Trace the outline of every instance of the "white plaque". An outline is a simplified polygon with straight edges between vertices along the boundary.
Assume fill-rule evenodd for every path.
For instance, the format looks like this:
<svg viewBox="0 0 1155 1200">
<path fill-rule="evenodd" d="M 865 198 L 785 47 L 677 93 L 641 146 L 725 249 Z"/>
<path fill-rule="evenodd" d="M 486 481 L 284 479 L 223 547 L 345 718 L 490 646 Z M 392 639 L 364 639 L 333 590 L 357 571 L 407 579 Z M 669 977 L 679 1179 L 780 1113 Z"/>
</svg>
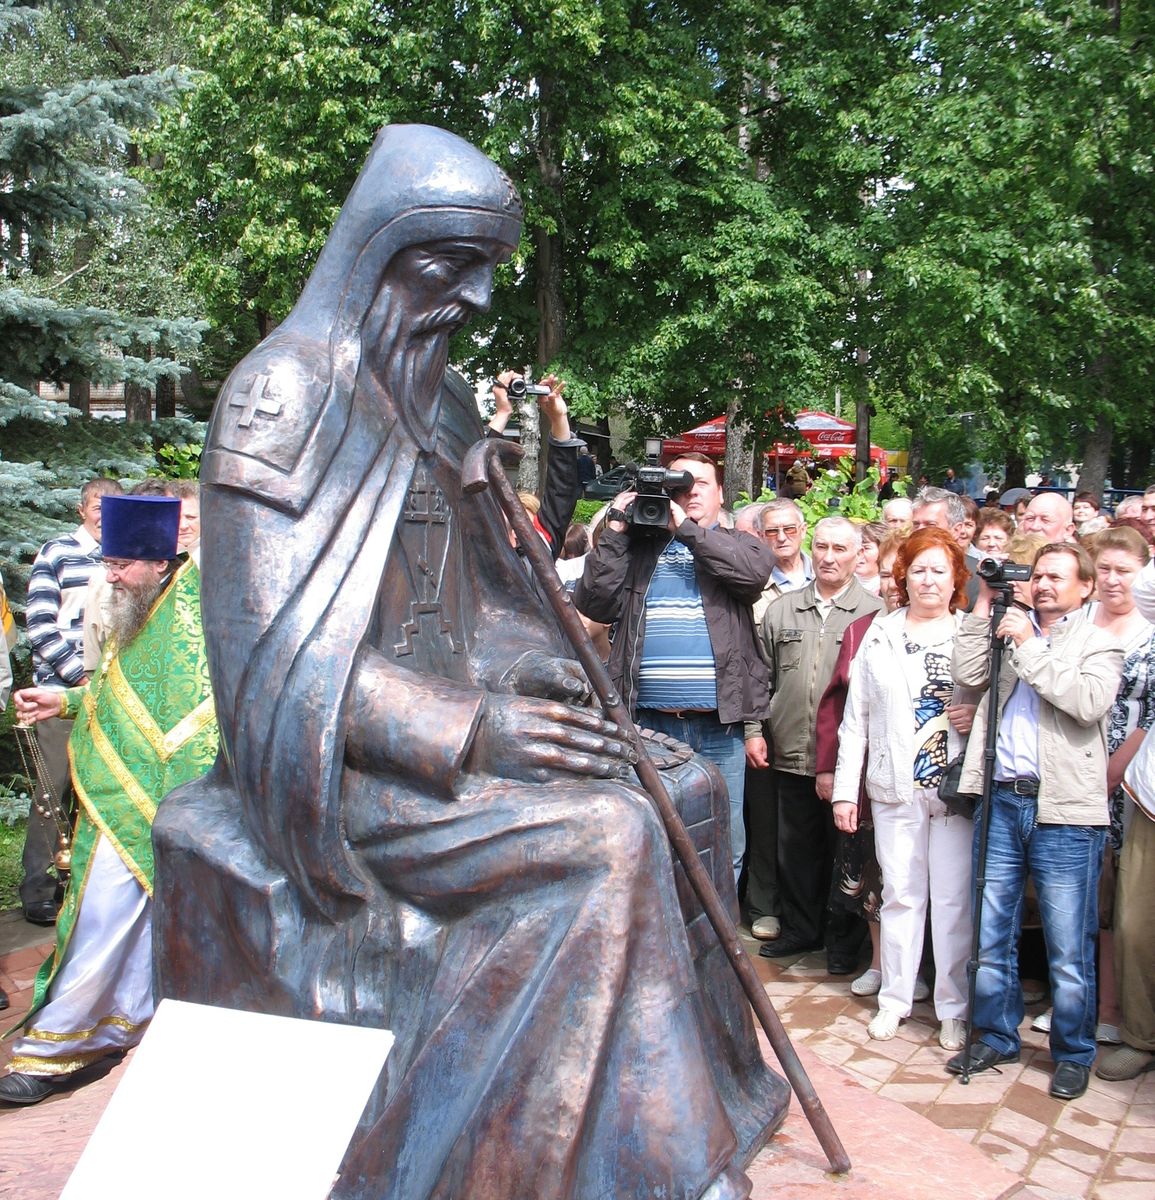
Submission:
<svg viewBox="0 0 1155 1200">
<path fill-rule="evenodd" d="M 321 1200 L 329 1194 L 340 1163 L 394 1040 L 390 1031 L 260 1014 L 164 999 L 129 1064 L 61 1196 L 61 1200 L 234 1200 L 276 1197 L 280 1200 Z"/>
</svg>

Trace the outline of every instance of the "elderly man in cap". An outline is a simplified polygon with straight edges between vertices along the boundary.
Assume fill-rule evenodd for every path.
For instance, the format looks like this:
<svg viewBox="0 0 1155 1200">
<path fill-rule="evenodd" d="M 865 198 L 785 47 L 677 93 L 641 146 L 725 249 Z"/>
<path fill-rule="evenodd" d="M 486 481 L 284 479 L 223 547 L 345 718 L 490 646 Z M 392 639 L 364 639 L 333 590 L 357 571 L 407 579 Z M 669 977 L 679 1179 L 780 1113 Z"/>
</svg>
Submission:
<svg viewBox="0 0 1155 1200">
<path fill-rule="evenodd" d="M 181 501 L 166 496 L 108 496 L 102 503 L 102 561 L 112 586 L 111 629 L 98 670 L 87 685 L 66 690 L 32 687 L 15 694 L 16 711 L 23 722 L 75 717 L 69 752 L 79 811 L 71 848 L 71 878 L 58 921 L 56 949 L 37 976 L 31 1010 L 13 1050 L 10 1073 L 0 1080 L 0 1100 L 13 1104 L 35 1104 L 73 1081 L 79 1071 L 138 1042 L 152 1014 L 151 900 L 153 881 L 151 826 L 158 803 L 174 787 L 204 774 L 216 754 L 218 736 L 201 625 L 198 569 L 176 551 Z"/>
</svg>

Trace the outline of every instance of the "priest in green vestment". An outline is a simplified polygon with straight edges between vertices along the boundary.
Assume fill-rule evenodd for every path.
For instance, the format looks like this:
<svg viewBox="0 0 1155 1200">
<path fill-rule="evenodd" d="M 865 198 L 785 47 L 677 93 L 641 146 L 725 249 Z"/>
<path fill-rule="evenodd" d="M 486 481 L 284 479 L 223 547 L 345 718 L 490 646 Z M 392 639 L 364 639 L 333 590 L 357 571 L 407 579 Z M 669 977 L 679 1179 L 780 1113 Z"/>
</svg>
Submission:
<svg viewBox="0 0 1155 1200">
<path fill-rule="evenodd" d="M 78 1072 L 137 1043 L 152 1015 L 151 902 L 153 889 L 152 822 L 159 802 L 170 790 L 205 773 L 216 756 L 218 736 L 201 623 L 200 578 L 196 564 L 176 553 L 180 500 L 155 496 L 105 496 L 102 505 L 102 561 L 112 587 L 111 630 L 100 665 L 87 685 L 65 691 L 27 688 L 14 696 L 18 715 L 27 722 L 74 716 L 69 753 L 78 811 L 71 849 L 71 877 L 57 924 L 57 946 L 37 976 L 32 1005 L 0 1089 L 0 1101 L 31 1105 L 74 1081 Z"/>
</svg>

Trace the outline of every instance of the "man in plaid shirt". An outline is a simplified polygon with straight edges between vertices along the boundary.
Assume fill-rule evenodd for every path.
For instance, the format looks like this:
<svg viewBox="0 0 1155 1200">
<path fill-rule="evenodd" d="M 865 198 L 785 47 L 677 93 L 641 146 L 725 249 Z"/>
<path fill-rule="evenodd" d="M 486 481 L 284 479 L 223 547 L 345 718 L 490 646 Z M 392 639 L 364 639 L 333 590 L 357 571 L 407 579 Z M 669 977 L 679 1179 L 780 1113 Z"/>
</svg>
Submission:
<svg viewBox="0 0 1155 1200">
<path fill-rule="evenodd" d="M 78 510 L 82 524 L 71 534 L 53 539 L 43 545 L 33 564 L 27 593 L 26 630 L 33 652 L 34 683 L 38 686 L 65 688 L 81 684 L 85 678 L 82 650 L 84 600 L 90 576 L 100 563 L 100 506 L 103 495 L 122 493 L 116 480 L 100 478 L 88 481 L 82 488 Z M 53 924 L 56 914 L 56 879 L 51 870 L 57 837 L 54 822 L 38 813 L 34 806 L 29 816 L 23 856 L 23 881 L 19 891 L 25 919 L 38 924 Z M 53 721 L 37 732 L 46 766 L 51 794 L 58 800 L 62 799 L 70 786 L 67 746 L 72 720 Z"/>
</svg>

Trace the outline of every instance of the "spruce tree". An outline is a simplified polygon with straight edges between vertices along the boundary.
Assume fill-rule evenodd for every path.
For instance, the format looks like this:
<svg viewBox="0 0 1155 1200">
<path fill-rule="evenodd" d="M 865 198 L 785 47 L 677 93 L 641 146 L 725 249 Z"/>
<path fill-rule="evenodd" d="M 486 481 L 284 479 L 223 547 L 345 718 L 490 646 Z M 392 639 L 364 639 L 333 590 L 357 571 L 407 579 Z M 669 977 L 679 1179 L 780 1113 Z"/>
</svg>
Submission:
<svg viewBox="0 0 1155 1200">
<path fill-rule="evenodd" d="M 196 349 L 204 325 L 188 317 L 161 320 L 139 303 L 132 309 L 88 304 L 75 283 L 110 242 L 121 241 L 123 255 L 135 253 L 129 232 L 147 222 L 144 190 L 130 172 L 136 132 L 156 122 L 159 110 L 184 84 L 176 68 L 111 78 L 38 81 L 35 68 L 38 25 L 54 15 L 0 0 L 0 430 L 0 566 L 12 596 L 19 604 L 30 560 L 44 540 L 74 526 L 79 485 L 94 474 L 141 477 L 153 462 L 150 432 L 79 418 L 74 408 L 39 397 L 37 383 L 48 380 L 60 386 L 121 383 L 152 391 L 163 378 L 175 378 Z M 150 266 L 140 254 L 142 272 Z"/>
</svg>

